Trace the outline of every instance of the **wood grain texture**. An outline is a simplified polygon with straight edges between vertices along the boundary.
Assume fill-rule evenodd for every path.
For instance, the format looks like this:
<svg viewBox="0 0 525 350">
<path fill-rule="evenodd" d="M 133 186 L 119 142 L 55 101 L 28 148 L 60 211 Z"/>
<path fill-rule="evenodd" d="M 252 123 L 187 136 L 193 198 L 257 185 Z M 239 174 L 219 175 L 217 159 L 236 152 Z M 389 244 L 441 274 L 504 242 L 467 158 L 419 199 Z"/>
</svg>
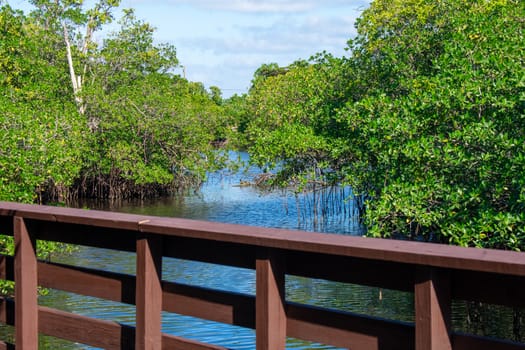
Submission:
<svg viewBox="0 0 525 350">
<path fill-rule="evenodd" d="M 287 249 L 296 251 L 313 252 L 374 260 L 405 263 L 409 264 L 505 274 L 525 277 L 525 253 L 486 249 L 468 248 L 428 243 L 377 239 L 267 228 L 199 221 L 175 218 L 165 218 L 90 210 L 41 206 L 6 202 L 0 202 L 0 216 L 11 216 L 15 215 L 44 222 L 81 225 L 93 227 L 161 234 L 161 235 L 183 237 L 270 248 Z"/>
<path fill-rule="evenodd" d="M 451 309 L 450 286 L 448 276 L 444 272 L 429 268 L 416 270 L 417 278 L 415 288 L 415 332 L 416 350 L 452 350 L 451 333 Z"/>
<path fill-rule="evenodd" d="M 414 328 L 412 324 L 391 321 L 354 314 L 292 303 L 288 303 L 286 308 L 288 320 L 287 325 L 287 336 L 354 350 L 414 350 Z"/>
<path fill-rule="evenodd" d="M 162 276 L 162 237 L 150 235 L 137 238 L 137 253 L 136 261 L 137 265 L 136 290 L 136 335 L 135 348 L 138 350 L 159 350 L 162 346 L 162 336 L 161 332 L 162 324 L 161 314 L 162 308 L 162 286 L 161 282 Z"/>
<path fill-rule="evenodd" d="M 162 310 L 229 324 L 256 329 L 258 349 L 284 349 L 286 336 L 357 350 L 482 349 L 508 350 L 525 349 L 525 345 L 516 343 L 452 333 L 450 327 L 450 299 L 457 299 L 519 307 L 525 307 L 525 253 L 452 247 L 435 244 L 373 239 L 202 222 L 190 220 L 151 217 L 0 202 L 0 232 L 15 235 L 15 257 L 0 255 L 0 278 L 16 281 L 15 301 L 0 298 L 0 322 L 11 325 L 16 323 L 19 346 L 25 349 L 34 349 L 37 331 L 53 336 L 108 349 L 185 349 L 198 350 L 223 348 L 166 335 L 161 333 L 160 314 Z M 328 309 L 286 302 L 284 294 L 285 274 L 413 292 L 415 296 L 415 325 L 384 320 Z M 256 270 L 256 295 L 248 295 L 170 282 L 161 280 L 161 257 L 172 257 Z M 35 261 L 35 239 L 41 239 L 137 253 L 137 276 L 82 267 Z M 43 286 L 130 304 L 137 304 L 137 328 L 66 313 L 58 310 L 39 307 L 36 302 L 36 282 Z M 11 346 L 0 342 L 0 348 Z"/>
<path fill-rule="evenodd" d="M 41 306 L 39 309 L 40 331 L 44 334 L 67 340 L 100 348 L 112 350 L 130 349 L 134 348 L 135 330 L 131 327 L 122 325 L 111 321 L 99 320 L 54 309 Z"/>
<path fill-rule="evenodd" d="M 286 343 L 286 326 L 285 297 L 284 261 L 281 255 L 277 252 L 273 250 L 260 250 L 256 263 L 256 346 L 257 350 L 284 350 Z"/>
<path fill-rule="evenodd" d="M 38 349 L 38 323 L 37 284 L 37 269 L 36 242 L 29 232 L 25 219 L 20 217 L 14 217 L 15 265 L 15 299 L 17 300 L 15 310 L 16 344 L 18 348 L 29 350 Z"/>
<path fill-rule="evenodd" d="M 206 344 L 191 340 L 173 336 L 167 335 L 163 335 L 162 349 L 167 350 L 229 350 L 226 348 L 210 344 Z"/>
</svg>

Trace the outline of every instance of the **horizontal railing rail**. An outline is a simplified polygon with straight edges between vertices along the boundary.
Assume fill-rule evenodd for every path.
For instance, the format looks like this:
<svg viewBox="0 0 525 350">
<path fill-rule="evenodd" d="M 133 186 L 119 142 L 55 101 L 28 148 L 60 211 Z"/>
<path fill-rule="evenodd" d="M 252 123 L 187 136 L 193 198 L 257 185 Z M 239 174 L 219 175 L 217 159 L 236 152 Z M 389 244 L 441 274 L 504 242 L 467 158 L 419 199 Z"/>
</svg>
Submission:
<svg viewBox="0 0 525 350">
<path fill-rule="evenodd" d="M 0 255 L 0 279 L 15 280 L 15 298 L 3 297 L 0 304 L 0 322 L 15 326 L 15 345 L 22 349 L 38 349 L 38 333 L 97 347 L 109 349 L 223 349 L 218 345 L 207 344 L 162 333 L 161 312 L 165 311 L 243 327 L 255 329 L 257 349 L 284 349 L 287 336 L 355 350 L 368 349 L 486 349 L 497 350 L 525 349 L 525 344 L 455 333 L 451 327 L 451 302 L 455 299 L 480 302 L 519 308 L 525 306 L 525 253 L 457 247 L 434 244 L 375 239 L 195 221 L 191 220 L 0 202 L 0 234 L 14 235 L 15 251 L 14 256 Z M 285 298 L 285 274 L 405 291 L 414 293 L 415 323 L 406 323 L 291 302 Z M 255 270 L 256 282 L 255 295 L 242 294 L 162 280 L 162 261 L 164 257 L 178 258 Z M 130 275 L 37 260 L 35 248 L 36 239 L 132 252 L 136 253 L 136 275 Z M 136 305 L 136 327 L 74 314 L 38 305 L 37 285 L 128 304 Z M 1 341 L 0 349 L 14 348 L 13 344 Z"/>
</svg>

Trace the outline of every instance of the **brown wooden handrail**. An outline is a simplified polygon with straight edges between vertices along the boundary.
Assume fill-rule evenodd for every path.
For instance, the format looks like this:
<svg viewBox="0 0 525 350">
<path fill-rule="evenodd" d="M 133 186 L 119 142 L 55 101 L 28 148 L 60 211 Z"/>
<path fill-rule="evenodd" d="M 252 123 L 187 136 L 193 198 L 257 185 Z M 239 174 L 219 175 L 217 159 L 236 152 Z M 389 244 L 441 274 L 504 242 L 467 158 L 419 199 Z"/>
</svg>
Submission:
<svg viewBox="0 0 525 350">
<path fill-rule="evenodd" d="M 0 305 L 0 322 L 15 325 L 17 348 L 36 350 L 38 333 L 109 349 L 221 349 L 216 345 L 205 344 L 161 333 L 161 310 L 256 329 L 256 349 L 284 350 L 286 336 L 352 349 L 414 349 L 418 350 L 455 349 L 525 349 L 525 344 L 514 343 L 452 332 L 450 322 L 450 300 L 458 299 L 525 308 L 525 253 L 457 247 L 434 244 L 375 239 L 205 222 L 172 218 L 163 218 L 97 211 L 0 202 L 0 233 L 15 236 L 15 256 L 0 256 L 0 278 L 16 281 L 14 300 L 3 298 Z M 415 324 L 409 324 L 288 302 L 284 295 L 286 274 L 414 292 L 415 299 Z M 256 273 L 256 296 L 183 285 L 161 279 L 162 257 L 172 257 L 254 269 Z M 48 262 L 36 261 L 35 240 L 46 240 L 126 251 L 136 252 L 137 272 L 134 276 Z M 136 305 L 136 328 L 68 313 L 37 305 L 36 285 Z M 0 349 L 14 347 L 6 343 L 0 343 Z"/>
</svg>

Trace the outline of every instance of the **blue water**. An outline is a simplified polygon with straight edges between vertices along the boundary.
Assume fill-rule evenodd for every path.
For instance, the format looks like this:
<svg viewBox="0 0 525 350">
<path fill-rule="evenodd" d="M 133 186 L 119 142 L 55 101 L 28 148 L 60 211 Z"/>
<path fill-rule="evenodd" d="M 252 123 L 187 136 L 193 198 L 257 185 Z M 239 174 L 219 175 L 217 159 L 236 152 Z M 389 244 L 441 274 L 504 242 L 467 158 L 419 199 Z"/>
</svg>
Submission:
<svg viewBox="0 0 525 350">
<path fill-rule="evenodd" d="M 244 187 L 238 186 L 241 181 L 251 181 L 260 171 L 255 168 L 249 168 L 237 174 L 226 170 L 211 175 L 200 191 L 182 196 L 150 201 L 110 203 L 80 203 L 82 207 L 150 215 L 186 218 L 269 227 L 297 229 L 335 234 L 362 235 L 363 229 L 356 219 L 350 189 L 341 189 L 329 193 L 323 198 L 307 193 L 298 194 L 278 191 L 268 193 L 251 186 Z M 409 322 L 413 321 L 413 294 L 290 276 L 286 276 L 286 299 L 291 301 Z M 255 271 L 175 259 L 163 259 L 163 280 L 249 294 L 255 294 Z M 180 315 L 163 313 L 163 332 L 233 349 L 255 349 L 255 331 Z M 135 325 L 135 307 L 59 291 L 51 290 L 48 296 L 41 297 L 40 304 L 87 316 Z M 79 248 L 73 255 L 54 257 L 53 261 L 131 274 L 135 273 L 135 254 L 83 247 Z M 95 349 L 84 345 L 46 339 L 40 348 L 59 349 Z M 288 339 L 287 349 L 337 349 L 326 345 L 315 344 L 295 339 Z M 335 202 L 340 207 L 327 209 L 324 216 L 312 219 L 312 209 L 317 202 L 317 211 L 321 213 L 323 200 Z M 464 324 L 464 306 L 458 305 L 454 314 L 456 324 Z M 513 317 L 507 310 L 506 318 Z M 502 328 L 496 324 L 494 329 Z"/>
<path fill-rule="evenodd" d="M 262 190 L 254 186 L 240 186 L 240 182 L 253 182 L 255 177 L 261 173 L 260 169 L 246 166 L 242 170 L 235 172 L 226 169 L 209 175 L 207 180 L 199 191 L 183 196 L 160 199 L 120 203 L 83 203 L 84 206 L 99 209 L 169 217 L 179 217 L 202 220 L 268 227 L 282 228 L 331 233 L 358 235 L 363 234 L 363 228 L 357 220 L 355 207 L 350 188 L 339 188 L 326 191 L 322 193 L 297 193 L 279 190 L 271 191 Z M 247 153 L 240 153 L 240 161 L 247 162 L 248 158 Z M 324 210 L 325 215 L 312 216 L 314 206 L 319 214 Z M 231 158 L 235 159 L 237 153 L 233 153 Z M 332 205 L 325 206 L 329 201 Z"/>
<path fill-rule="evenodd" d="M 288 191 L 263 191 L 251 186 L 238 186 L 243 181 L 252 182 L 260 170 L 249 166 L 244 171 L 236 172 L 225 170 L 210 175 L 200 191 L 182 196 L 150 201 L 111 203 L 81 203 L 81 207 L 160 216 L 177 217 L 260 226 L 357 235 L 362 234 L 362 228 L 353 214 L 354 209 L 349 188 L 325 193 L 325 197 L 313 196 L 311 192 L 298 194 Z M 379 290 L 324 281 L 287 276 L 287 299 L 297 302 L 385 316 L 392 315 L 399 317 L 385 301 L 379 299 Z M 255 295 L 255 271 L 175 259 L 163 259 L 163 279 L 180 283 Z M 255 331 L 180 315 L 163 313 L 163 332 L 234 349 L 255 349 Z M 135 325 L 135 308 L 131 306 L 54 290 L 50 290 L 49 296 L 41 297 L 40 303 L 74 313 L 131 325 Z M 80 247 L 73 255 L 54 257 L 53 261 L 131 274 L 135 273 L 135 258 L 134 254 L 84 247 Z M 335 349 L 334 347 L 306 342 L 295 339 L 289 339 L 286 347 L 297 349 Z M 325 215 L 314 220 L 311 215 L 315 204 L 321 213 L 321 201 L 339 200 L 338 208 L 327 209 Z M 94 349 L 83 345 L 48 340 L 51 348 L 71 348 Z M 403 318 L 410 318 L 412 312 L 408 306 Z M 245 161 L 247 155 L 241 154 Z"/>
</svg>

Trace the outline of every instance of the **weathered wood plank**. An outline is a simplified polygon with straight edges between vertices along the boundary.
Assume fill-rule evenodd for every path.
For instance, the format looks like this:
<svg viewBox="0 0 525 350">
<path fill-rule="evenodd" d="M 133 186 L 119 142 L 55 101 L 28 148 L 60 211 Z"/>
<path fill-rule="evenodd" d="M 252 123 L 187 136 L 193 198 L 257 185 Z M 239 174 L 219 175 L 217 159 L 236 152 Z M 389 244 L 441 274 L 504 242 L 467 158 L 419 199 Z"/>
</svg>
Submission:
<svg viewBox="0 0 525 350">
<path fill-rule="evenodd" d="M 183 285 L 164 281 L 162 284 L 163 294 L 162 298 L 163 310 L 171 312 L 249 328 L 255 328 L 255 297 L 238 293 L 232 293 L 194 286 Z M 130 304 L 135 304 L 135 290 L 136 280 L 134 276 L 130 275 L 47 262 L 38 262 L 39 276 L 39 285 L 49 288 L 57 289 L 79 294 Z M 7 262 L 12 261 L 12 257 L 4 256 Z"/>
<path fill-rule="evenodd" d="M 450 280 L 444 272 L 429 268 L 417 270 L 415 289 L 415 332 L 416 350 L 452 350 L 451 333 L 451 318 Z"/>
<path fill-rule="evenodd" d="M 414 349 L 414 325 L 381 319 L 294 303 L 287 303 L 285 307 L 287 316 L 287 332 L 288 336 L 335 346 L 356 349 L 369 346 L 373 349 L 376 345 L 383 350 L 407 350 Z M 224 323 L 255 329 L 255 297 L 247 295 L 210 290 L 185 285 L 169 284 L 168 291 L 165 282 L 163 303 L 166 311 L 178 313 Z M 10 317 L 9 325 L 13 323 L 14 303 L 6 299 L 0 306 L 0 322 L 5 322 L 4 317 Z M 483 341 L 493 344 L 494 340 L 476 339 L 477 344 Z M 463 341 L 466 336 L 460 336 Z M 63 322 L 71 322 L 67 319 Z"/>
<path fill-rule="evenodd" d="M 414 350 L 414 327 L 410 324 L 363 316 L 351 313 L 341 312 L 293 303 L 288 303 L 286 309 L 288 319 L 287 324 L 287 335 L 292 337 L 354 350 Z"/>
<path fill-rule="evenodd" d="M 254 297 L 236 293 L 231 293 L 194 286 L 189 286 L 164 281 L 162 285 L 163 310 L 171 312 L 251 328 L 255 328 L 255 306 Z M 84 295 L 130 304 L 135 304 L 135 277 L 130 275 L 51 263 L 39 262 L 39 284 L 45 287 L 57 289 Z"/>
<path fill-rule="evenodd" d="M 34 234 L 36 239 L 54 241 L 77 245 L 81 245 L 99 248 L 111 249 L 130 252 L 135 252 L 136 248 L 136 232 L 123 229 L 97 227 L 93 227 L 88 225 L 70 224 L 64 224 L 48 221 L 35 221 Z"/>
<path fill-rule="evenodd" d="M 136 280 L 135 276 L 117 273 L 61 264 L 44 262 L 38 262 L 38 282 L 41 286 L 104 299 L 119 302 L 131 304 L 135 304 L 135 288 Z"/>
<path fill-rule="evenodd" d="M 184 219 L 166 218 L 155 218 L 140 226 L 141 231 L 183 237 L 187 237 L 265 247 L 354 257 L 359 258 L 427 266 L 450 268 L 525 276 L 525 255 L 518 252 L 501 251 L 487 249 L 467 248 L 438 244 L 378 239 L 297 231 L 205 222 Z"/>
<path fill-rule="evenodd" d="M 396 322 L 347 313 L 334 311 L 293 303 L 287 303 L 286 310 L 288 319 L 287 324 L 287 333 L 291 337 L 352 349 L 373 349 L 377 348 L 383 350 L 409 350 L 414 348 L 414 326 L 404 323 Z M 121 326 L 117 323 L 97 320 L 56 310 L 40 307 L 40 317 L 46 321 L 46 325 L 40 324 L 40 331 L 53 336 L 93 346 L 119 346 L 115 340 L 111 341 L 98 339 L 102 335 L 112 334 L 113 338 L 123 338 L 120 334 L 125 334 L 127 344 L 133 341 L 134 333 L 132 329 L 119 330 Z M 451 339 L 455 350 L 468 350 L 472 349 L 489 350 L 525 350 L 525 344 L 516 343 L 462 334 L 454 334 Z M 196 345 L 189 341 L 163 334 L 163 349 L 224 349 L 218 346 L 197 343 Z M 14 302 L 4 299 L 0 299 L 0 322 L 5 324 L 14 325 Z M 250 310 L 255 308 L 255 297 L 244 296 L 246 305 L 251 304 Z M 230 298 L 228 293 L 220 291 L 205 291 L 211 294 L 216 293 L 221 296 L 214 299 Z M 176 286 L 190 289 L 182 293 L 176 293 L 183 295 L 190 294 L 194 287 L 186 286 Z M 102 328 L 102 333 L 96 335 L 86 330 Z M 243 326 L 235 321 L 226 323 Z M 47 323 L 56 317 L 52 324 Z"/>
<path fill-rule="evenodd" d="M 162 340 L 162 349 L 167 350 L 229 350 L 226 348 L 210 344 L 201 343 L 199 342 L 177 337 L 164 334 Z"/>
<path fill-rule="evenodd" d="M 256 346 L 257 350 L 285 350 L 286 338 L 285 288 L 284 267 L 284 260 L 278 252 L 273 250 L 268 251 L 264 250 L 259 252 L 256 263 Z"/>
<path fill-rule="evenodd" d="M 248 295 L 237 293 L 221 291 L 198 287 L 165 282 L 163 284 L 163 310 L 174 313 L 196 317 L 212 321 L 255 329 L 255 297 Z"/>
<path fill-rule="evenodd" d="M 38 262 L 39 284 L 43 286 L 130 304 L 134 304 L 134 292 L 135 280 L 133 276 L 45 262 Z M 493 274 L 487 274 L 464 271 L 452 271 L 451 276 L 451 294 L 454 299 L 466 300 L 520 307 L 525 306 L 525 298 L 522 297 L 525 292 L 525 279 L 518 277 Z M 305 258 L 287 262 L 287 271 L 300 276 L 315 278 L 321 278 L 351 283 L 377 286 L 385 288 L 395 289 L 395 285 L 400 286 L 399 290 L 408 290 L 403 286 L 409 283 L 403 279 L 408 274 L 412 274 L 412 268 L 403 264 L 404 273 L 398 274 L 399 269 L 382 269 L 374 270 L 361 263 L 357 265 L 346 263 L 344 259 L 340 260 L 341 264 L 330 266 L 344 266 L 345 269 L 332 269 L 320 256 L 316 256 L 308 262 Z M 0 255 L 0 278 L 13 280 L 13 257 Z M 397 276 L 400 282 L 388 283 Z M 310 261 L 317 262 L 320 267 L 316 267 Z M 382 275 L 373 271 L 383 271 Z M 357 268 L 365 266 L 362 270 Z M 412 276 L 409 282 L 413 282 Z"/>
<path fill-rule="evenodd" d="M 235 243 L 223 242 L 212 240 L 197 239 L 189 237 L 182 237 L 164 236 L 163 251 L 163 256 L 168 257 L 190 260 L 251 269 L 255 269 L 255 259 L 257 247 L 250 245 L 243 245 Z M 222 252 L 219 254 L 216 252 Z"/>
<path fill-rule="evenodd" d="M 148 233 L 155 233 L 171 236 L 176 236 L 257 246 L 336 255 L 375 260 L 395 262 L 424 266 L 428 266 L 525 276 L 525 257 L 523 253 L 485 249 L 477 249 L 426 243 L 376 239 L 295 231 L 228 224 L 204 222 L 184 219 L 155 217 L 77 209 L 39 206 L 5 202 L 0 202 L 0 216 L 10 216 L 17 215 L 42 221 L 85 225 L 134 231 L 139 230 Z"/>
<path fill-rule="evenodd" d="M 366 261 L 353 262 L 345 257 L 336 257 L 325 260 L 325 255 L 312 255 L 309 260 L 301 254 L 301 259 L 294 260 L 287 259 L 286 272 L 300 276 L 312 278 L 320 278 L 348 283 L 368 285 L 390 289 L 408 291 L 407 285 L 414 282 L 413 267 L 404 264 L 397 267 L 391 267 L 375 262 L 370 262 L 372 267 L 368 266 Z M 39 284 L 43 286 L 130 304 L 135 304 L 135 276 L 45 262 L 38 262 Z M 455 270 L 450 273 L 452 298 L 457 299 L 520 307 L 525 306 L 525 278 L 512 276 Z M 13 257 L 0 255 L 0 278 L 13 279 Z M 238 255 L 244 255 L 241 247 Z M 212 257 L 210 251 L 210 260 L 215 261 Z M 331 266 L 339 266 L 336 270 Z M 196 291 L 192 290 L 188 296 Z M 181 305 L 188 305 L 184 301 Z M 292 258 L 297 256 L 291 253 Z M 242 256 L 243 261 L 247 260 Z"/>
<path fill-rule="evenodd" d="M 162 309 L 162 288 L 161 284 L 162 274 L 162 237 L 158 236 L 149 235 L 137 238 L 137 253 L 136 262 L 137 266 L 136 289 L 136 335 L 135 348 L 138 350 L 159 350 L 162 346 L 162 335 L 161 331 L 162 325 L 161 313 Z"/>
<path fill-rule="evenodd" d="M 426 265 L 468 269 L 490 272 L 525 275 L 525 259 L 521 253 L 479 249 L 472 249 L 414 242 L 404 242 L 320 234 L 273 229 L 247 227 L 238 225 L 198 222 L 199 221 L 168 218 L 160 218 L 66 208 L 49 207 L 0 202 L 0 214 L 11 215 L 14 211 L 29 218 L 38 218 L 42 220 L 75 223 L 91 224 L 102 227 L 120 227 L 135 230 L 137 225 L 141 231 L 164 233 L 169 235 L 190 236 L 200 238 L 259 245 L 264 245 L 268 247 L 285 248 L 292 246 L 297 250 L 306 251 L 325 252 L 331 254 L 342 255 Z"/>
<path fill-rule="evenodd" d="M 297 276 L 322 279 L 347 283 L 350 283 L 403 291 L 413 291 L 414 276 L 413 271 L 413 266 L 406 264 L 387 262 L 377 260 L 363 259 L 359 259 L 343 256 L 335 256 L 324 254 L 309 253 L 292 251 L 286 251 L 286 273 Z"/>
<path fill-rule="evenodd" d="M 131 349 L 135 348 L 134 344 L 135 334 L 135 328 L 128 326 L 119 324 L 115 322 L 99 320 L 44 307 L 40 307 L 39 316 L 42 321 L 40 325 L 40 331 L 45 334 L 59 338 L 92 346 L 110 350 Z M 162 334 L 162 349 L 205 350 L 228 350 L 222 347 L 207 344 L 170 335 Z"/>
<path fill-rule="evenodd" d="M 140 223 L 147 222 L 150 218 L 145 216 L 114 212 L 91 210 L 68 208 L 52 206 L 36 205 L 7 202 L 0 202 L 0 216 L 19 216 L 28 219 L 61 223 L 87 225 L 95 227 L 115 228 L 134 231 L 138 231 Z"/>
<path fill-rule="evenodd" d="M 30 233 L 28 229 L 26 221 L 20 217 L 14 217 L 15 265 L 15 297 L 17 302 L 15 308 L 15 326 L 16 328 L 15 335 L 17 347 L 27 350 L 38 349 L 38 319 L 37 288 L 37 271 L 36 242 Z"/>
<path fill-rule="evenodd" d="M 395 349 L 391 344 L 401 343 L 405 349 L 449 349 L 453 348 L 510 349 L 523 348 L 523 344 L 515 344 L 461 335 L 450 335 L 449 311 L 450 297 L 516 306 L 524 306 L 525 274 L 525 257 L 522 253 L 463 248 L 421 243 L 380 240 L 202 222 L 178 219 L 149 217 L 62 208 L 35 206 L 0 202 L 0 229 L 3 234 L 15 231 L 17 246 L 14 268 L 10 257 L 0 257 L 0 278 L 15 278 L 18 282 L 17 300 L 21 300 L 22 291 L 36 290 L 36 266 L 40 283 L 57 288 L 129 303 L 137 303 L 138 335 L 116 324 L 121 338 L 131 347 L 144 345 L 150 333 L 157 341 L 160 337 L 156 321 L 160 306 L 171 311 L 248 327 L 256 326 L 258 335 L 263 334 L 257 346 L 261 348 L 282 348 L 285 335 L 356 349 L 362 348 Z M 302 306 L 285 304 L 283 288 L 285 272 L 302 276 L 404 290 L 414 288 L 416 305 L 416 330 L 386 322 Z M 257 302 L 254 297 L 165 282 L 161 284 L 160 277 L 153 278 L 152 268 L 160 255 L 257 269 Z M 138 277 L 54 264 L 36 263 L 34 259 L 34 239 L 44 239 L 128 251 L 137 251 Z M 159 252 L 152 254 L 149 246 L 137 247 L 136 236 L 139 231 L 148 236 L 152 233 L 159 234 L 165 243 Z M 15 312 L 23 315 L 16 320 L 27 320 L 28 310 L 35 307 L 34 302 L 19 302 Z M 153 305 L 150 310 L 144 300 L 151 286 L 164 305 Z M 0 317 L 12 322 L 12 312 L 0 304 Z M 436 267 L 446 272 L 447 279 L 436 273 Z M 35 265 L 34 272 L 26 273 L 26 265 Z M 153 331 L 147 329 L 148 319 L 152 319 Z M 214 349 L 208 345 L 195 345 L 207 349 Z M 184 344 L 184 340 L 178 339 L 171 342 Z M 272 253 L 257 255 L 259 250 Z M 22 254 L 20 247 L 31 253 Z M 91 321 L 82 321 L 84 327 Z M 35 288 L 27 288 L 31 283 Z"/>
<path fill-rule="evenodd" d="M 133 327 L 125 326 L 114 322 L 95 319 L 58 310 L 41 306 L 39 309 L 40 331 L 44 334 L 59 338 L 92 346 L 112 350 L 130 349 L 134 348 L 135 331 Z"/>
</svg>

